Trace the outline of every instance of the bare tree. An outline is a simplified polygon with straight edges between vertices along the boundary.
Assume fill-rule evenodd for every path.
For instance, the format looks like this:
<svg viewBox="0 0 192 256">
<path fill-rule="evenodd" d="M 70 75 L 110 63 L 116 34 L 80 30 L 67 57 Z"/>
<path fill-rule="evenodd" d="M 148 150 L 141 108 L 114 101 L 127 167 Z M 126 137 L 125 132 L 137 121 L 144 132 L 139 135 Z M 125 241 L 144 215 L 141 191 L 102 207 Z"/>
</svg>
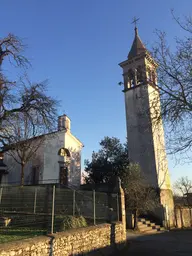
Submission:
<svg viewBox="0 0 192 256">
<path fill-rule="evenodd" d="M 176 194 L 180 195 L 181 196 L 182 196 L 184 201 L 187 206 L 191 206 L 192 208 L 192 201 L 190 195 L 192 195 L 192 180 L 191 180 L 186 176 L 187 177 L 182 177 L 175 182 L 174 186 Z"/>
<path fill-rule="evenodd" d="M 14 120 L 16 114 L 21 114 L 25 116 L 30 121 L 31 125 L 35 126 L 37 119 L 50 131 L 54 129 L 53 124 L 55 124 L 54 121 L 57 115 L 57 106 L 58 102 L 54 99 L 46 95 L 46 83 L 40 83 L 32 84 L 27 79 L 23 79 L 18 82 L 12 81 L 4 75 L 3 66 L 7 59 L 13 67 L 26 69 L 30 65 L 28 60 L 22 54 L 25 47 L 21 39 L 11 34 L 10 33 L 7 37 L 0 40 L 0 143 L 5 146 L 9 141 L 10 134 L 5 132 L 6 130 L 7 120 L 9 123 L 12 118 Z M 33 119 L 35 115 L 37 118 Z"/>
<path fill-rule="evenodd" d="M 192 227 L 192 211 L 191 213 L 192 207 L 192 180 L 191 180 L 186 176 L 187 177 L 182 177 L 175 182 L 174 187 L 175 192 L 176 196 L 182 198 L 183 204 L 183 205 L 188 207 L 189 209 L 189 211 L 191 224 Z"/>
<path fill-rule="evenodd" d="M 20 39 L 16 36 L 12 34 L 8 34 L 8 36 L 0 40 L 0 66 L 1 66 L 6 56 L 7 57 L 8 57 L 10 63 L 17 67 L 26 67 L 31 64 L 29 62 L 22 54 L 22 53 L 25 47 L 21 39 Z"/>
<path fill-rule="evenodd" d="M 176 46 L 175 50 L 171 50 L 166 40 L 166 34 L 160 31 L 157 31 L 158 41 L 153 49 L 153 55 L 158 64 L 157 74 L 158 76 L 158 85 L 161 101 L 161 112 L 156 111 L 156 120 L 161 122 L 162 117 L 165 121 L 165 126 L 168 139 L 168 149 L 170 153 L 185 153 L 192 148 L 192 72 L 192 21 L 191 17 L 185 17 L 183 22 L 173 14 L 173 16 L 179 27 L 186 35 L 180 39 L 176 38 L 175 42 Z M 154 110 L 155 106 L 153 106 Z"/>
<path fill-rule="evenodd" d="M 24 183 L 24 170 L 27 163 L 31 160 L 35 159 L 37 152 L 39 148 L 43 143 L 45 139 L 45 135 L 40 135 L 46 132 L 47 128 L 44 124 L 41 118 L 40 118 L 34 114 L 30 113 L 30 116 L 24 113 L 16 113 L 14 117 L 12 116 L 6 120 L 6 124 L 2 130 L 7 138 L 6 143 L 8 145 L 3 148 L 5 153 L 13 158 L 21 167 L 21 176 L 20 183 L 23 187 Z"/>
<path fill-rule="evenodd" d="M 40 136 L 45 133 L 55 131 L 55 120 L 57 117 L 57 108 L 58 102 L 54 99 L 46 94 L 46 83 L 38 83 L 32 84 L 27 78 L 17 79 L 19 81 L 13 81 L 5 75 L 4 65 L 8 62 L 10 67 L 20 69 L 25 73 L 30 64 L 27 58 L 23 54 L 25 47 L 21 39 L 10 33 L 8 36 L 0 40 L 0 145 L 6 150 L 11 149 L 7 151 L 21 166 L 21 184 L 24 185 L 24 168 L 26 164 L 35 154 L 40 145 L 43 143 L 44 136 Z M 35 135 L 39 138 L 34 139 Z"/>
<path fill-rule="evenodd" d="M 125 192 L 126 205 L 126 209 L 132 211 L 134 214 L 134 228 L 137 228 L 137 219 L 139 215 L 146 212 L 147 211 L 152 211 L 157 207 L 158 207 L 160 202 L 158 194 L 156 190 L 147 184 L 147 183 L 142 172 L 141 173 L 140 166 L 137 164 L 130 164 L 127 169 L 127 171 L 124 170 L 124 171 L 121 178 L 123 187 Z"/>
</svg>

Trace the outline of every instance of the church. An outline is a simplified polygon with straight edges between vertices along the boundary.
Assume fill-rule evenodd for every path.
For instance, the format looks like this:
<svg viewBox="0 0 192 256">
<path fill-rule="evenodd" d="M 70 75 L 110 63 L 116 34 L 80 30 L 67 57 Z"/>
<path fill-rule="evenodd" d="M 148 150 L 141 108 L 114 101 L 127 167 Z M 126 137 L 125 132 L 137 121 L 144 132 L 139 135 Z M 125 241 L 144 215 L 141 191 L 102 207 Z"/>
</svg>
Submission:
<svg viewBox="0 0 192 256">
<path fill-rule="evenodd" d="M 71 129 L 71 121 L 67 115 L 63 115 L 58 117 L 58 130 L 54 132 L 35 137 L 31 139 L 32 143 L 39 144 L 40 145 L 32 158 L 26 164 L 24 170 L 24 185 L 50 184 L 57 184 L 61 186 L 74 187 L 79 187 L 81 182 L 81 152 L 83 145 L 81 141 L 72 134 Z M 21 165 L 16 162 L 12 155 L 10 151 L 3 151 L 3 164 L 7 166 L 6 171 L 2 172 L 1 179 L 1 184 L 8 185 L 19 185 L 21 180 Z"/>
<path fill-rule="evenodd" d="M 119 64 L 123 71 L 124 84 L 124 88 L 126 120 L 129 155 L 130 161 L 139 164 L 144 174 L 149 185 L 160 192 L 160 204 L 166 209 L 166 213 L 172 224 L 173 220 L 173 214 L 174 206 L 167 160 L 165 145 L 163 124 L 161 118 L 157 120 L 161 115 L 160 97 L 157 78 L 157 71 L 158 65 L 143 44 L 138 34 L 138 30 L 135 24 L 135 35 L 132 46 L 128 54 L 127 59 Z"/>
</svg>

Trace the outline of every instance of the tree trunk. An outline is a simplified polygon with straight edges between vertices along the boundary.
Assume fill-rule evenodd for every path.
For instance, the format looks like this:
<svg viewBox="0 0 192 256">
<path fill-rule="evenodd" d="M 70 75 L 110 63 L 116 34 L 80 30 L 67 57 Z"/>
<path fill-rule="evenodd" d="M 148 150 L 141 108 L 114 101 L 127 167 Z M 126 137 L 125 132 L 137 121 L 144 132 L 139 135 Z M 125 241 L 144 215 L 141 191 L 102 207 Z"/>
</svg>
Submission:
<svg viewBox="0 0 192 256">
<path fill-rule="evenodd" d="M 21 176 L 20 185 L 23 186 L 24 186 L 24 169 L 25 165 L 23 164 L 21 164 Z"/>
<path fill-rule="evenodd" d="M 184 223 L 183 219 L 182 208 L 180 208 L 180 214 L 181 224 L 181 228 L 184 228 Z"/>
</svg>

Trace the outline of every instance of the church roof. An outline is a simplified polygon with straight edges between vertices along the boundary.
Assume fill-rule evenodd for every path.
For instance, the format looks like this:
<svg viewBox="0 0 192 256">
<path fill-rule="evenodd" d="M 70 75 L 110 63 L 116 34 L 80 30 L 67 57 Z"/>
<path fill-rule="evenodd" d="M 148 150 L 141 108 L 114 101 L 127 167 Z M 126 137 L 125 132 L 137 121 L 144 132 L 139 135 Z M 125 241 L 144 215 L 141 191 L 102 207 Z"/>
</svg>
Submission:
<svg viewBox="0 0 192 256">
<path fill-rule="evenodd" d="M 137 56 L 138 55 L 147 51 L 138 34 L 138 31 L 136 26 L 135 28 L 135 37 L 130 51 L 128 55 L 128 59 L 130 59 Z"/>
</svg>

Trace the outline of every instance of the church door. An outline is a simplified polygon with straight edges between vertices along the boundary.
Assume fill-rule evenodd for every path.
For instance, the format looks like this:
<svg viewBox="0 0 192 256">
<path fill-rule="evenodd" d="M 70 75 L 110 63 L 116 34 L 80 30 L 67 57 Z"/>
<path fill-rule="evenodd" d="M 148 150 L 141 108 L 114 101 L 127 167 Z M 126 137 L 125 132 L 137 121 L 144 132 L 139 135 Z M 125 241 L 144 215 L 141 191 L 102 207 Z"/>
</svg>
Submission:
<svg viewBox="0 0 192 256">
<path fill-rule="evenodd" d="M 31 180 L 31 184 L 33 185 L 37 185 L 39 182 L 39 168 L 37 166 L 33 166 L 35 167 L 32 167 Z"/>
<path fill-rule="evenodd" d="M 68 168 L 66 167 L 60 167 L 60 184 L 63 185 L 67 186 L 68 184 Z"/>
</svg>

